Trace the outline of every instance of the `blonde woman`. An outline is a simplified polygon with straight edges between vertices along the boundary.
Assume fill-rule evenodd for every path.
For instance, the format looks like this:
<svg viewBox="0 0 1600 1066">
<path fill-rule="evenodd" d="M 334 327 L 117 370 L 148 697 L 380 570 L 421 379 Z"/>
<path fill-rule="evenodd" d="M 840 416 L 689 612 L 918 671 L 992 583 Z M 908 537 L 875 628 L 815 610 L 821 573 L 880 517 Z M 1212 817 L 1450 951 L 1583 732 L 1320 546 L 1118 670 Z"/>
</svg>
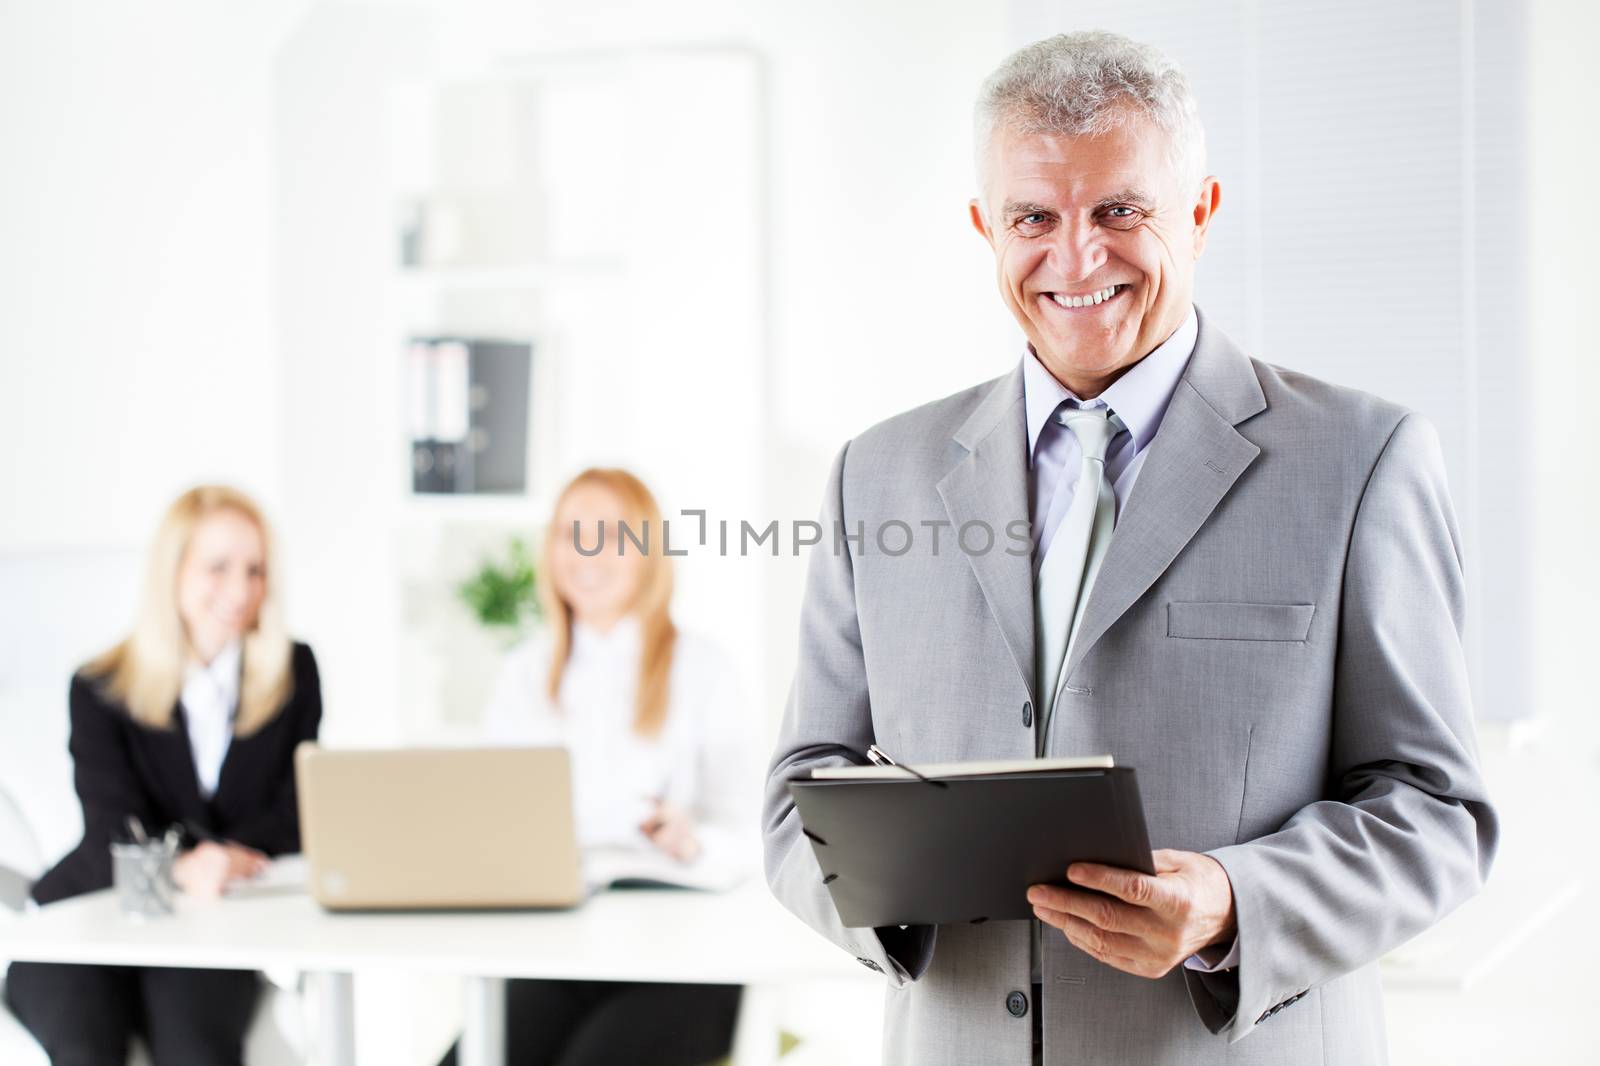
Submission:
<svg viewBox="0 0 1600 1066">
<path fill-rule="evenodd" d="M 663 551 L 661 513 L 649 490 L 633 474 L 617 469 L 587 469 L 561 492 L 544 542 L 541 575 L 546 630 L 510 654 L 486 713 L 486 735 L 493 743 L 565 746 L 571 757 L 577 839 L 592 872 L 599 857 L 632 852 L 642 859 L 727 872 L 758 868 L 757 826 L 761 763 L 755 719 L 738 697 L 734 672 L 710 643 L 675 626 L 669 610 L 674 583 L 669 558 Z M 507 990 L 507 1062 L 513 1066 L 574 1066 L 626 1062 L 668 1066 L 698 1066 L 728 1053 L 740 994 L 738 986 L 513 980 Z"/>
<path fill-rule="evenodd" d="M 178 825 L 186 838 L 174 878 L 186 893 L 215 897 L 231 882 L 258 874 L 270 856 L 300 850 L 292 755 L 298 742 L 315 738 L 322 712 L 318 676 L 311 649 L 288 639 L 280 619 L 270 533 L 260 510 L 248 497 L 227 487 L 207 486 L 186 491 L 166 512 L 150 554 L 138 618 L 129 637 L 79 670 L 70 685 L 71 754 L 84 823 L 84 840 L 35 884 L 32 897 L 42 904 L 111 886 L 110 843 L 128 836 L 133 818 L 152 836 Z M 11 1008 L 59 1066 L 125 1062 L 130 1035 L 141 1033 L 157 1066 L 237 1066 L 258 990 L 257 975 L 248 972 L 18 963 L 12 966 L 5 988 Z"/>
</svg>

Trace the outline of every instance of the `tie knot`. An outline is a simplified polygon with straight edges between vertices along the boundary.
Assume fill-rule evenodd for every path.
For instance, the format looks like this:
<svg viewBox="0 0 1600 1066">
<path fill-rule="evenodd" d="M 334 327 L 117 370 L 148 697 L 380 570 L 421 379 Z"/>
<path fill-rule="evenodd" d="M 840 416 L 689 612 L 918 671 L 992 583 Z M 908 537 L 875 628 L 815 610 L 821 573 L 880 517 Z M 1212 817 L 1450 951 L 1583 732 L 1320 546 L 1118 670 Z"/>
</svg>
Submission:
<svg viewBox="0 0 1600 1066">
<path fill-rule="evenodd" d="M 1085 458 L 1103 461 L 1110 441 L 1125 428 L 1123 421 L 1107 408 L 1096 408 L 1084 409 L 1065 406 L 1057 412 L 1057 420 L 1075 435 Z"/>
</svg>

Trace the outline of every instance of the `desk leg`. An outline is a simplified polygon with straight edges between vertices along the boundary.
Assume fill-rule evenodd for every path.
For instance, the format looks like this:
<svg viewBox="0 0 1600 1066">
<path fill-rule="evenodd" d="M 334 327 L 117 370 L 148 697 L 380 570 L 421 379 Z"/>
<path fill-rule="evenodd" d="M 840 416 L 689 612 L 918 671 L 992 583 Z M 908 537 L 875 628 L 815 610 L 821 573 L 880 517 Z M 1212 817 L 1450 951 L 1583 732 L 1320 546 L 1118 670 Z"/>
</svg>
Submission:
<svg viewBox="0 0 1600 1066">
<path fill-rule="evenodd" d="M 355 1066 L 353 979 L 349 972 L 326 972 L 311 975 L 317 987 L 318 1010 L 318 1029 L 314 1058 L 318 1066 Z"/>
<path fill-rule="evenodd" d="M 775 1066 L 779 1059 L 778 998 L 778 987 L 751 984 L 744 986 L 735 1030 L 732 1060 L 735 1066 Z"/>
<path fill-rule="evenodd" d="M 506 982 L 503 978 L 468 977 L 465 982 L 465 990 L 462 1035 L 460 1040 L 458 1060 L 459 1066 L 506 1066 Z"/>
</svg>

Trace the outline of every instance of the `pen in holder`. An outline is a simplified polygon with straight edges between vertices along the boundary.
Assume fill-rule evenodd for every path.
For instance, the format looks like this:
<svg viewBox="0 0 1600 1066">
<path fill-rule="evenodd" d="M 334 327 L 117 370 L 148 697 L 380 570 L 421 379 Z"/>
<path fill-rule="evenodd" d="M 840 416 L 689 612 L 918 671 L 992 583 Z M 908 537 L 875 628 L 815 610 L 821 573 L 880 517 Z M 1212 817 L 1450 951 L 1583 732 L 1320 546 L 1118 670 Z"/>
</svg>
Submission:
<svg viewBox="0 0 1600 1066">
<path fill-rule="evenodd" d="M 119 897 L 121 912 L 138 920 L 173 914 L 176 885 L 172 875 L 179 839 L 177 830 L 169 830 L 162 840 L 149 840 L 137 819 L 130 817 L 129 824 L 133 839 L 128 842 L 113 842 L 110 846 L 113 869 L 113 885 Z"/>
</svg>

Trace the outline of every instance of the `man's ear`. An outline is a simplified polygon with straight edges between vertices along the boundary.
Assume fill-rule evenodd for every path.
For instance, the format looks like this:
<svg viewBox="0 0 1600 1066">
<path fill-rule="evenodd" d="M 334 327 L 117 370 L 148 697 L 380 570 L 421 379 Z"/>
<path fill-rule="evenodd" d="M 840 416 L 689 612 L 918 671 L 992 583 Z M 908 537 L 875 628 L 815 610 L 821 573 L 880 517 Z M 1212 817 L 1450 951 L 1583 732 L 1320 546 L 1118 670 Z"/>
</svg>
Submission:
<svg viewBox="0 0 1600 1066">
<path fill-rule="evenodd" d="M 974 228 L 992 247 L 994 243 L 994 239 L 984 215 L 979 199 L 972 199 L 969 203 L 970 220 Z"/>
<path fill-rule="evenodd" d="M 1220 205 L 1220 184 L 1215 176 L 1208 176 L 1203 182 L 1193 209 L 1193 219 L 1195 227 L 1194 242 L 1194 256 L 1197 260 L 1203 251 L 1210 224 Z"/>
</svg>

